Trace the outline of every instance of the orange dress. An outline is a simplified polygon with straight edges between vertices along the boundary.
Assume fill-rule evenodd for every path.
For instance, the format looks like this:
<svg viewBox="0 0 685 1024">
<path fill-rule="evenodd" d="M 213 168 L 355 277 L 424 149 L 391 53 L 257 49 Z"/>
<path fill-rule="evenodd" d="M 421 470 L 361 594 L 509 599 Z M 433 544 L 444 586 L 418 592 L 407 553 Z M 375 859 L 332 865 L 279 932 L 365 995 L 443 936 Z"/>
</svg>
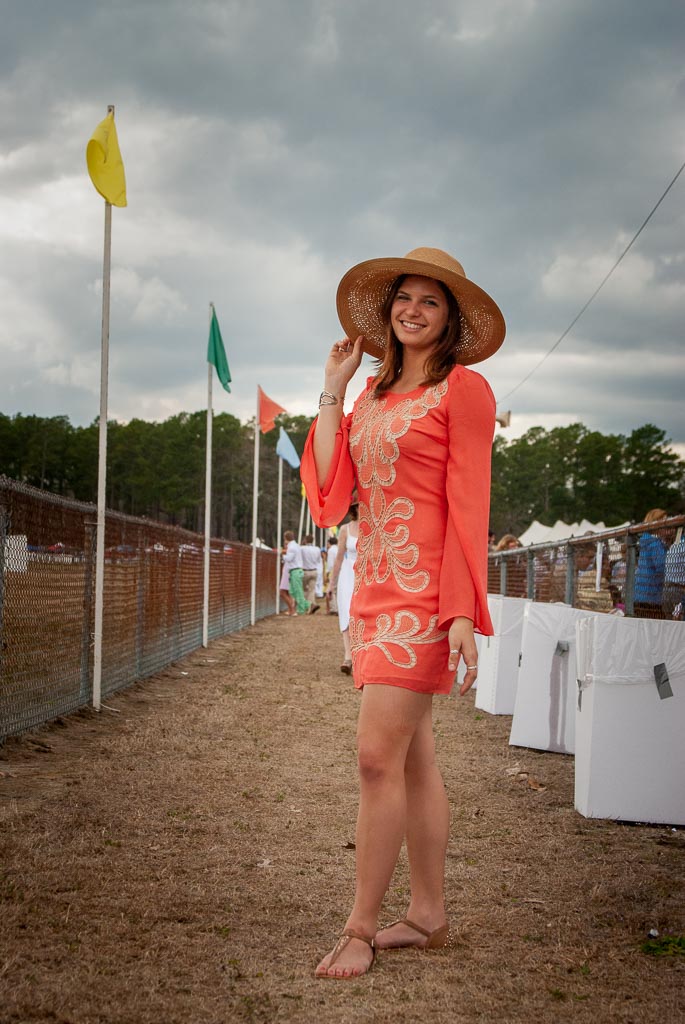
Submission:
<svg viewBox="0 0 685 1024">
<path fill-rule="evenodd" d="M 446 632 L 455 616 L 472 618 L 475 630 L 489 636 L 493 632 L 487 605 L 487 538 L 489 518 L 490 463 L 495 411 L 494 397 L 484 377 L 459 365 L 439 384 L 420 387 L 406 394 L 386 394 L 376 400 L 372 378 L 340 426 L 332 464 L 323 488 L 318 488 L 313 449 L 313 423 L 303 454 L 301 471 L 314 521 L 324 527 L 338 524 L 345 517 L 356 486 L 359 503 L 359 539 L 350 616 L 350 635 L 356 687 L 377 683 L 400 686 L 422 693 L 450 693 L 455 674 L 448 670 L 449 645 Z"/>
</svg>

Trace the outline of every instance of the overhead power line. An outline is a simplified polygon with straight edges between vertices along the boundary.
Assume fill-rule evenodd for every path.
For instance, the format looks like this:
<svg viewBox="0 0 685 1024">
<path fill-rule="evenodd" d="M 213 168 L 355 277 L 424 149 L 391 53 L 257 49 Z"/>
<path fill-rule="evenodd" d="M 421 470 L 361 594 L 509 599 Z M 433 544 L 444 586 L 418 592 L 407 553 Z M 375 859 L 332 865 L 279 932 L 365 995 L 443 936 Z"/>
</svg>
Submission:
<svg viewBox="0 0 685 1024">
<path fill-rule="evenodd" d="M 604 286 L 633 245 L 685 168 L 684 162 L 666 188 L 623 251 L 592 294 L 565 330 L 540 360 L 514 388 L 497 401 L 498 405 L 507 399 L 525 384 L 555 350 L 569 333 Z"/>
</svg>

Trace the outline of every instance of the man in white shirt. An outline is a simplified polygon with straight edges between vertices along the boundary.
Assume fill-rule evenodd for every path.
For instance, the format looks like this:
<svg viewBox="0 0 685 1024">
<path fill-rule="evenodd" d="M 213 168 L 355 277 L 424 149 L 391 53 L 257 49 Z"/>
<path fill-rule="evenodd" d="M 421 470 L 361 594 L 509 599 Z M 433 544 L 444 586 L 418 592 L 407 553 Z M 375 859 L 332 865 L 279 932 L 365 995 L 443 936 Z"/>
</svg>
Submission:
<svg viewBox="0 0 685 1024">
<path fill-rule="evenodd" d="M 295 540 L 293 531 L 286 531 L 283 536 L 287 546 L 284 558 L 284 567 L 288 569 L 289 577 L 289 591 L 295 602 L 297 614 L 307 614 L 310 610 L 310 605 L 304 597 L 303 584 L 303 559 L 301 546 Z"/>
<path fill-rule="evenodd" d="M 303 570 L 303 583 L 304 597 L 309 606 L 309 613 L 312 614 L 317 611 L 319 606 L 316 602 L 316 585 L 317 577 L 321 563 L 321 554 L 319 548 L 314 544 L 312 535 L 305 535 L 301 551 Z"/>
</svg>

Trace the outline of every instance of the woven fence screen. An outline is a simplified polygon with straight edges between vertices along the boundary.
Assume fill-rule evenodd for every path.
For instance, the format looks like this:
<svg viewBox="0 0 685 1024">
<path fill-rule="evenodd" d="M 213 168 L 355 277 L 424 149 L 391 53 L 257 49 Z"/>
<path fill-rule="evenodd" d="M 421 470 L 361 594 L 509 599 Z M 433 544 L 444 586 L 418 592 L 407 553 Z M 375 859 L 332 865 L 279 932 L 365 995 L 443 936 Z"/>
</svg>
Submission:
<svg viewBox="0 0 685 1024">
<path fill-rule="evenodd" d="M 95 506 L 67 499 L 0 477 L 0 738 L 18 733 L 88 705 L 92 701 L 96 515 Z M 199 647 L 202 641 L 204 538 L 197 533 L 108 511 L 106 518 L 102 687 L 102 698 L 154 673 Z M 560 601 L 591 611 L 657 618 L 685 620 L 685 516 L 553 543 L 489 554 L 488 591 L 545 602 Z M 251 622 L 251 546 L 215 539 L 210 546 L 209 638 L 213 638 L 242 629 Z M 257 549 L 256 619 L 275 613 L 277 552 Z"/>
<path fill-rule="evenodd" d="M 584 610 L 647 618 L 685 620 L 685 517 L 677 516 L 647 524 L 639 524 L 556 542 L 491 553 L 488 562 L 488 592 L 543 602 L 562 602 Z"/>
<path fill-rule="evenodd" d="M 0 738 L 20 732 L 89 704 L 92 698 L 96 515 L 95 506 L 68 500 L 0 477 Z M 102 675 L 102 697 L 158 671 L 202 645 L 204 537 L 179 528 L 109 512 L 106 517 Z M 210 546 L 209 637 L 213 638 L 239 630 L 251 622 L 251 546 L 213 539 Z M 276 551 L 257 549 L 256 618 L 275 613 Z"/>
</svg>

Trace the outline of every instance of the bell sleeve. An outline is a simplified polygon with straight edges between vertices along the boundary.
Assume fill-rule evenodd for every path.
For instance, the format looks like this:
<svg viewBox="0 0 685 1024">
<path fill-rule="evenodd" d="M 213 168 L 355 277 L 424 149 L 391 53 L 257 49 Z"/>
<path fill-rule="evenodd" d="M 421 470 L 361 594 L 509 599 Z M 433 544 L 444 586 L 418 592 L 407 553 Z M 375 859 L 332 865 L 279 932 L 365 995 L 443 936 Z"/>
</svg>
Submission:
<svg viewBox="0 0 685 1024">
<path fill-rule="evenodd" d="M 455 617 L 464 616 L 473 620 L 475 632 L 492 636 L 493 630 L 487 603 L 487 540 L 489 524 L 491 453 L 495 421 L 495 400 L 488 383 L 479 374 L 459 365 L 451 374 L 448 396 L 448 456 L 446 480 L 446 492 L 448 511 L 444 551 L 440 574 L 439 627 L 447 630 Z"/>
<path fill-rule="evenodd" d="M 355 473 L 349 449 L 349 435 L 352 415 L 343 417 L 336 435 L 334 452 L 328 475 L 322 487 L 318 486 L 317 473 L 313 447 L 313 441 L 318 418 L 312 423 L 305 445 L 301 461 L 300 474 L 306 493 L 312 517 L 318 527 L 329 527 L 338 525 L 346 516 L 350 506 L 355 485 Z"/>
</svg>

